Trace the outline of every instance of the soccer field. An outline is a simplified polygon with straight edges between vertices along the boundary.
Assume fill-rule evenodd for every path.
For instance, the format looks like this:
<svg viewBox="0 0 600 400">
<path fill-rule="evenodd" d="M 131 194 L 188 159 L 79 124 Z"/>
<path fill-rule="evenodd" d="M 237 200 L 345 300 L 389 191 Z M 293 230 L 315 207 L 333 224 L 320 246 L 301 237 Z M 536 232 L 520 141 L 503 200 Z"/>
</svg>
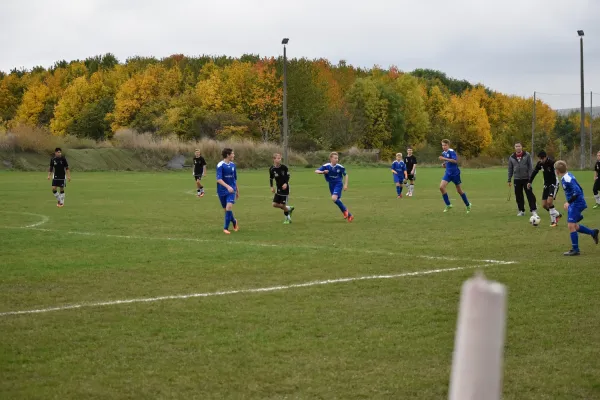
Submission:
<svg viewBox="0 0 600 400">
<path fill-rule="evenodd" d="M 446 399 L 461 284 L 480 267 L 489 279 L 508 285 L 508 312 L 504 381 L 504 399 L 600 399 L 600 248 L 587 236 L 580 235 L 581 257 L 562 257 L 571 246 L 565 217 L 552 229 L 547 214 L 539 205 L 542 224 L 536 228 L 517 216 L 514 194 L 508 203 L 505 169 L 462 170 L 463 187 L 474 207 L 469 215 L 452 184 L 448 188 L 454 208 L 446 215 L 438 188 L 442 168 L 419 168 L 414 197 L 397 199 L 389 169 L 349 167 L 350 187 L 342 199 L 356 218 L 348 224 L 330 199 L 326 182 L 311 169 L 292 168 L 290 204 L 296 207 L 291 225 L 283 225 L 282 211 L 272 208 L 267 171 L 239 171 L 240 198 L 233 209 L 241 230 L 228 236 L 222 234 L 223 214 L 215 194 L 214 166 L 205 180 L 207 196 L 195 198 L 192 173 L 77 173 L 67 187 L 65 208 L 57 208 L 45 173 L 0 172 L 0 399 L 315 399 Z M 583 224 L 600 227 L 600 210 L 592 210 L 591 172 L 578 172 L 589 205 Z M 540 205 L 541 180 L 533 185 Z M 33 310 L 40 312 L 16 314 L 11 312 Z M 561 189 L 557 204 L 565 202 Z"/>
</svg>

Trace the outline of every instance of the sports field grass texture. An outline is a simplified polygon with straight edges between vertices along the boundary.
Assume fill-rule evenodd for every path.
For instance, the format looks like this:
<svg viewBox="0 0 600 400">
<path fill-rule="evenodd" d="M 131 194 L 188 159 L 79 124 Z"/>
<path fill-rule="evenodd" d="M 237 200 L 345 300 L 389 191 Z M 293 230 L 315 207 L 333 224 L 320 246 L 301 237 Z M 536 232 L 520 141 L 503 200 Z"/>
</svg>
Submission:
<svg viewBox="0 0 600 400">
<path fill-rule="evenodd" d="M 205 198 L 196 198 L 191 173 L 73 173 L 64 208 L 57 208 L 44 173 L 0 172 L 0 399 L 444 399 L 447 393 L 461 284 L 478 269 L 508 287 L 508 314 L 504 377 L 504 399 L 600 399 L 600 249 L 589 236 L 580 236 L 581 257 L 564 257 L 562 253 L 571 247 L 565 219 L 552 229 L 545 211 L 537 229 L 516 215 L 514 197 L 508 202 L 505 169 L 463 170 L 463 186 L 474 207 L 469 216 L 451 184 L 452 211 L 445 214 L 438 186 L 443 170 L 420 168 L 414 197 L 397 200 L 391 174 L 387 169 L 349 167 L 350 188 L 342 198 L 357 219 L 348 224 L 330 198 L 324 178 L 307 169 L 292 169 L 291 202 L 296 208 L 291 225 L 284 225 L 282 212 L 272 208 L 267 171 L 239 171 L 240 199 L 233 209 L 242 229 L 227 236 L 222 233 L 223 214 L 215 194 L 214 170 L 209 170 Z M 575 174 L 584 187 L 590 208 L 584 213 L 587 226 L 600 227 L 600 210 L 591 210 L 591 172 Z M 535 193 L 541 194 L 541 182 L 535 182 Z M 33 310 L 40 312 L 16 314 L 10 312 Z M 565 202 L 562 190 L 557 204 Z"/>
</svg>

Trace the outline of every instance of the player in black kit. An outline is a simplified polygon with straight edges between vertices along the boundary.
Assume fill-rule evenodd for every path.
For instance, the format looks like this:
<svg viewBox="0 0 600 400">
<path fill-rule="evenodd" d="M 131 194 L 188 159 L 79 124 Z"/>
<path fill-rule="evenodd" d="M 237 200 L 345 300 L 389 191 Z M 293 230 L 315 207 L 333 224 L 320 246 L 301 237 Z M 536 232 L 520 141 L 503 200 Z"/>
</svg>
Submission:
<svg viewBox="0 0 600 400">
<path fill-rule="evenodd" d="M 542 150 L 538 154 L 539 160 L 534 168 L 528 183 L 527 188 L 530 189 L 534 179 L 538 172 L 542 169 L 544 180 L 544 187 L 542 197 L 542 202 L 543 208 L 547 210 L 550 213 L 551 225 L 553 227 L 557 226 L 558 221 L 562 216 L 555 208 L 553 202 L 556 197 L 560 186 L 559 186 L 554 167 L 554 160 L 547 156 L 546 152 Z"/>
<path fill-rule="evenodd" d="M 416 157 L 412 154 L 413 150 L 409 147 L 407 150 L 407 156 L 403 159 L 406 166 L 407 177 L 410 182 L 407 195 L 409 197 L 413 196 L 414 189 L 414 185 L 416 169 L 417 161 Z"/>
<path fill-rule="evenodd" d="M 193 174 L 197 189 L 197 197 L 204 197 L 204 189 L 201 183 L 201 178 L 206 175 L 206 166 L 207 164 L 205 160 L 201 155 L 200 149 L 195 149 L 195 155 L 193 159 Z"/>
<path fill-rule="evenodd" d="M 600 208 L 600 151 L 598 151 L 597 156 L 597 160 L 595 166 L 595 172 L 594 181 L 593 192 L 595 200 L 595 204 L 592 208 L 596 209 Z"/>
<path fill-rule="evenodd" d="M 65 194 L 66 180 L 71 181 L 71 177 L 69 167 L 66 158 L 62 156 L 62 149 L 57 147 L 55 151 L 54 157 L 51 157 L 47 180 L 50 180 L 52 175 L 52 190 L 53 194 L 57 200 L 57 207 L 64 207 Z M 60 189 L 60 193 L 56 192 L 59 187 Z"/>
<path fill-rule="evenodd" d="M 275 193 L 273 200 L 273 207 L 282 209 L 285 215 L 284 224 L 291 224 L 291 215 L 294 210 L 294 206 L 288 206 L 287 204 L 290 191 L 289 184 L 290 175 L 287 166 L 280 163 L 282 159 L 281 154 L 277 153 L 273 155 L 274 164 L 269 169 L 271 193 Z M 276 190 L 273 186 L 273 180 L 275 180 L 276 186 Z"/>
</svg>

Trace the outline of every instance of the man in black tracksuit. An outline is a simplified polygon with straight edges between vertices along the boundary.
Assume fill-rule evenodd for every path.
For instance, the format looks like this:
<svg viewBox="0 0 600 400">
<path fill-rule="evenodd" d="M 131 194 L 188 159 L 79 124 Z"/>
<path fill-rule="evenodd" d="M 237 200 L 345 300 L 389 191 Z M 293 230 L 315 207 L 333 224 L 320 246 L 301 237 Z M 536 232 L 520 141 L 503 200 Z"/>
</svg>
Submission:
<svg viewBox="0 0 600 400">
<path fill-rule="evenodd" d="M 515 145 L 515 152 L 508 158 L 508 185 L 511 186 L 511 181 L 514 176 L 514 184 L 515 196 L 518 208 L 518 212 L 517 216 L 524 216 L 525 214 L 524 197 L 523 192 L 525 192 L 532 215 L 537 215 L 536 198 L 531 188 L 528 188 L 528 186 L 533 169 L 532 159 L 530 154 L 523 150 L 521 143 L 517 142 Z"/>
</svg>

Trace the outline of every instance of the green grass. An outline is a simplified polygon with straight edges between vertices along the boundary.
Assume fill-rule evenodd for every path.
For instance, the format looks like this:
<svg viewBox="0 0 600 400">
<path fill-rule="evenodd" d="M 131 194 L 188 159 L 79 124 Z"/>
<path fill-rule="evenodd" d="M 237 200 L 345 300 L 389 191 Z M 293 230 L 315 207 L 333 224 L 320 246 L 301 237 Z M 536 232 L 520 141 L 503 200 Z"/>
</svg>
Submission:
<svg viewBox="0 0 600 400">
<path fill-rule="evenodd" d="M 284 226 L 281 212 L 272 208 L 266 171 L 239 171 L 241 197 L 233 209 L 242 229 L 227 237 L 221 232 L 223 219 L 210 170 L 205 198 L 193 197 L 194 183 L 190 173 L 73 173 L 64 208 L 57 208 L 44 173 L 0 172 L 0 261 L 0 313 L 104 301 L 268 287 L 320 280 L 481 265 L 481 258 L 519 262 L 511 265 L 487 265 L 485 275 L 507 285 L 509 296 L 504 382 L 504 399 L 600 399 L 600 250 L 589 237 L 580 237 L 582 255 L 576 259 L 561 256 L 571 246 L 565 221 L 551 229 L 545 212 L 542 226 L 533 229 L 525 218 L 517 218 L 514 198 L 508 203 L 504 169 L 463 170 L 464 187 L 474 206 L 470 216 L 451 187 L 454 208 L 445 215 L 438 185 L 442 169 L 420 169 L 414 198 L 396 199 L 391 176 L 387 169 L 350 169 L 350 189 L 342 198 L 357 218 L 348 224 L 330 200 L 324 179 L 303 168 L 292 169 L 292 202 L 296 207 L 293 224 Z M 222 399 L 385 399 L 444 399 L 447 395 L 460 286 L 475 270 L 468 269 L 427 275 L 336 283 L 287 290 L 90 307 L 33 314 L 0 316 L 0 398 L 13 399 Z M 584 213 L 587 226 L 600 226 L 600 211 L 589 209 Z M 576 173 L 583 184 L 591 207 L 591 173 Z M 33 228 L 20 228 L 43 221 L 41 216 L 50 217 L 48 222 Z M 427 259 L 422 255 L 452 257 L 460 260 Z M 541 192 L 540 181 L 535 184 L 536 194 Z M 561 190 L 558 203 L 565 201 Z"/>
</svg>

